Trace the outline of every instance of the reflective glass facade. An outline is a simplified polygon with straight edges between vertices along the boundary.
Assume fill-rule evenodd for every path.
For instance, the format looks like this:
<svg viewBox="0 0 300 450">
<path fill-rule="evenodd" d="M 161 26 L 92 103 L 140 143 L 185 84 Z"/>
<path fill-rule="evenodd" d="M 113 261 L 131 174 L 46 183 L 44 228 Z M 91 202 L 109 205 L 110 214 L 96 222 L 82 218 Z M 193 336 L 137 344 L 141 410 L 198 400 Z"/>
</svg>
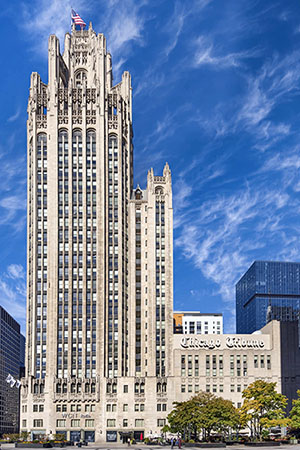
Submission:
<svg viewBox="0 0 300 450">
<path fill-rule="evenodd" d="M 24 338 L 20 333 L 20 326 L 0 305 L 0 434 L 7 433 L 14 433 L 18 432 L 19 420 L 19 389 L 14 385 L 10 386 L 6 381 L 7 376 L 10 374 L 16 379 L 20 379 L 20 368 L 24 361 Z"/>
<path fill-rule="evenodd" d="M 300 307 L 300 263 L 261 261 L 255 261 L 239 281 L 236 285 L 236 321 L 237 333 L 251 333 L 261 328 L 271 320 L 291 321 L 298 318 Z"/>
</svg>

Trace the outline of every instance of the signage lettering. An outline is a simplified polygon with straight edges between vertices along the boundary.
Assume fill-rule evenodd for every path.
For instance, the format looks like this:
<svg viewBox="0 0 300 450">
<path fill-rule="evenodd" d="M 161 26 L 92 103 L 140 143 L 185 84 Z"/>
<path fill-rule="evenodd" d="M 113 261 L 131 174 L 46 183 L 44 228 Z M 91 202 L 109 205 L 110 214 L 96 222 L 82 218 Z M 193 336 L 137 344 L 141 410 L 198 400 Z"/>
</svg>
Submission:
<svg viewBox="0 0 300 450">
<path fill-rule="evenodd" d="M 202 339 L 198 337 L 182 337 L 180 344 L 182 348 L 189 349 L 216 349 L 221 348 L 221 339 Z M 238 349 L 243 348 L 252 349 L 250 348 L 258 349 L 262 349 L 265 345 L 264 341 L 257 339 L 248 339 L 239 337 L 229 336 L 225 339 L 225 347 L 231 349 L 236 348 Z"/>
</svg>

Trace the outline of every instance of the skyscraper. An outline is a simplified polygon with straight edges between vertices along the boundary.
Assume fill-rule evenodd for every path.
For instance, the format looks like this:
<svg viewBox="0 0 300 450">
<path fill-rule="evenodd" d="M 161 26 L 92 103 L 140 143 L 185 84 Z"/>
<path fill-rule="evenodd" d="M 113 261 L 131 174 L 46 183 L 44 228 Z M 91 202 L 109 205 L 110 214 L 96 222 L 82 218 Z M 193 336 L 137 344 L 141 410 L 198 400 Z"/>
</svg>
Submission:
<svg viewBox="0 0 300 450">
<path fill-rule="evenodd" d="M 24 337 L 20 332 L 20 326 L 6 310 L 0 306 L 0 434 L 7 433 L 17 433 L 19 429 L 19 391 L 15 381 L 20 379 L 20 371 L 24 361 Z M 10 374 L 12 378 L 12 382 L 8 384 L 7 379 Z"/>
<path fill-rule="evenodd" d="M 300 308 L 300 263 L 265 261 L 255 261 L 241 278 L 236 285 L 236 319 L 237 333 L 251 333 L 261 328 L 268 322 L 272 320 L 289 321 L 293 321 L 298 320 Z"/>
<path fill-rule="evenodd" d="M 107 414 L 121 392 L 130 403 L 133 394 L 139 395 L 142 405 L 145 389 L 156 392 L 157 382 L 165 389 L 166 377 L 172 373 L 173 303 L 172 194 L 170 169 L 166 163 L 162 176 L 155 176 L 152 169 L 148 172 L 147 189 L 133 188 L 132 102 L 130 73 L 124 72 L 120 83 L 113 86 L 111 55 L 107 52 L 105 36 L 95 33 L 90 24 L 89 30 L 74 30 L 65 36 L 64 51 L 61 55 L 58 38 L 52 34 L 49 39 L 48 68 L 48 84 L 43 83 L 38 73 L 32 73 L 28 106 L 28 177 L 27 314 L 26 373 L 22 385 L 22 428 L 35 434 L 68 433 L 71 439 L 82 437 L 93 439 L 105 438 L 104 433 L 116 420 Z M 143 420 L 137 418 L 133 428 L 140 436 L 144 431 Z M 108 440 L 115 438 L 115 431 L 111 430 Z M 76 412 L 71 418 L 65 413 Z M 121 428 L 127 427 L 125 418 Z"/>
</svg>

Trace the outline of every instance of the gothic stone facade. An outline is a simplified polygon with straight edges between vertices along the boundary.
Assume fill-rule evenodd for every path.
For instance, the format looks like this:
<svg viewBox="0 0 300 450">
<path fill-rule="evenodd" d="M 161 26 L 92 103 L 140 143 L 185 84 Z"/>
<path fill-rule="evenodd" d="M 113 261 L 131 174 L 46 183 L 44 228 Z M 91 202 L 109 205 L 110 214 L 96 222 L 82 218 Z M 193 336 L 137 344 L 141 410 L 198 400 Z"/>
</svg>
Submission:
<svg viewBox="0 0 300 450">
<path fill-rule="evenodd" d="M 95 33 L 91 28 L 66 34 L 63 55 L 56 36 L 49 37 L 49 68 L 48 85 L 42 82 L 38 73 L 32 73 L 28 106 L 28 201 L 26 373 L 21 385 L 21 431 L 30 431 L 33 435 L 61 433 L 74 440 L 82 438 L 99 441 L 119 439 L 130 431 L 138 439 L 148 435 L 159 434 L 174 400 L 185 399 L 199 390 L 211 389 L 237 402 L 241 401 L 240 389 L 257 376 L 265 376 L 271 380 L 277 379 L 279 365 L 277 353 L 277 331 L 261 336 L 263 347 L 226 348 L 226 336 L 220 336 L 220 345 L 193 344 L 188 336 L 173 336 L 173 239 L 171 171 L 166 163 L 162 176 L 155 176 L 152 169 L 148 172 L 147 189 L 133 188 L 132 106 L 130 74 L 124 71 L 121 82 L 113 87 L 111 56 L 107 51 L 105 37 Z M 204 338 L 216 342 L 216 335 Z M 253 366 L 256 356 L 260 369 Z"/>
</svg>

